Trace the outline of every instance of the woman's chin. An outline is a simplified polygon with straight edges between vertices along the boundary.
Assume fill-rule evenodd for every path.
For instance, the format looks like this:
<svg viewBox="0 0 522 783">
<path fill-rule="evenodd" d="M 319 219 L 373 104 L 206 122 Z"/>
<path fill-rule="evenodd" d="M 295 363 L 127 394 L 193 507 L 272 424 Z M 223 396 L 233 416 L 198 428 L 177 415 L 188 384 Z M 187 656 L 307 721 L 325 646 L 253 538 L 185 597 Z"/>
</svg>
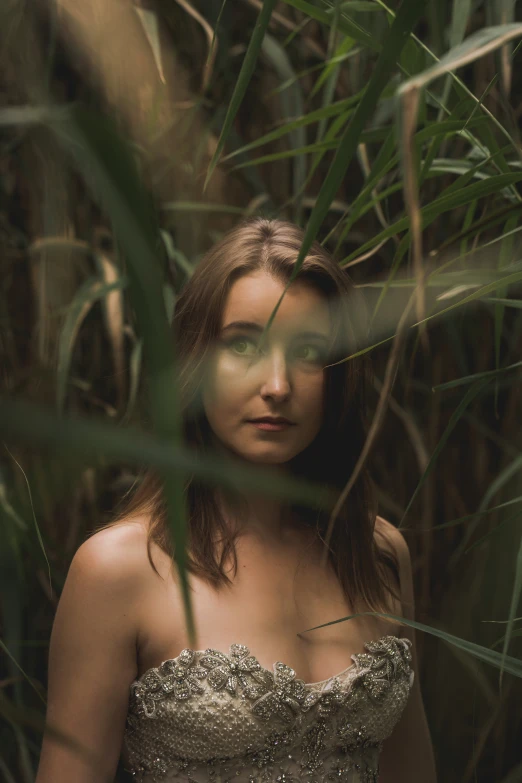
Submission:
<svg viewBox="0 0 522 783">
<path fill-rule="evenodd" d="M 287 463 L 295 456 L 293 453 L 287 453 L 280 450 L 274 449 L 270 451 L 261 451 L 253 449 L 250 451 L 245 451 L 244 449 L 240 451 L 236 451 L 237 456 L 243 460 L 251 463 L 268 466 L 275 466 Z"/>
</svg>

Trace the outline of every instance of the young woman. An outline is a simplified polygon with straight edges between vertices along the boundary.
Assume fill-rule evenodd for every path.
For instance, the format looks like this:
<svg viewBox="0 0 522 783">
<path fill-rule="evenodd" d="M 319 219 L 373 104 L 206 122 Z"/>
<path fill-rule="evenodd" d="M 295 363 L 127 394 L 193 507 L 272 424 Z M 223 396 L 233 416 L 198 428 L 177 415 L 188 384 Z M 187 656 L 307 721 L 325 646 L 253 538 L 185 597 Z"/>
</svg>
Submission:
<svg viewBox="0 0 522 783">
<path fill-rule="evenodd" d="M 73 558 L 56 615 L 50 644 L 47 722 L 90 751 L 89 760 L 45 734 L 36 783 L 110 783 L 120 758 L 138 781 L 170 783 L 177 781 L 258 783 L 335 780 L 379 783 L 435 783 L 433 753 L 420 690 L 413 627 L 372 613 L 311 631 L 316 626 L 362 611 L 414 618 L 411 565 L 406 542 L 397 528 L 376 515 L 372 485 L 366 472 L 360 475 L 336 520 L 325 570 L 320 563 L 330 513 L 278 501 L 260 493 L 223 491 L 189 477 L 185 485 L 189 532 L 190 578 L 198 648 L 189 648 L 178 576 L 167 531 L 160 481 L 150 469 L 119 518 L 87 539 Z M 286 294 L 262 345 L 259 338 L 290 276 L 303 240 L 302 230 L 287 222 L 257 218 L 236 227 L 205 255 L 177 299 L 173 324 L 178 352 L 185 441 L 189 447 L 294 476 L 340 491 L 350 475 L 366 437 L 365 410 L 369 371 L 367 355 L 333 364 L 357 350 L 360 304 L 349 278 L 319 243 L 314 244 Z"/>
</svg>

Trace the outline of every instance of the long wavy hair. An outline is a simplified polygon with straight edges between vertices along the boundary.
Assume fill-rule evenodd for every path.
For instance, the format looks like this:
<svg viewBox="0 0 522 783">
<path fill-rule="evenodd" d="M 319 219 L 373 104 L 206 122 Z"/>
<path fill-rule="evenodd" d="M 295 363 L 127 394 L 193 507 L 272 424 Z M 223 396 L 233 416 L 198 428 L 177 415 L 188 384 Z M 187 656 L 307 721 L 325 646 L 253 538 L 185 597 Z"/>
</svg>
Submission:
<svg viewBox="0 0 522 783">
<path fill-rule="evenodd" d="M 178 360 L 184 445 L 200 454 L 209 453 L 212 433 L 201 402 L 201 393 L 207 361 L 220 332 L 225 304 L 232 285 L 239 277 L 262 270 L 285 285 L 290 278 L 303 241 L 303 231 L 293 223 L 257 217 L 244 221 L 229 232 L 203 256 L 177 297 L 172 325 Z M 288 463 L 291 474 L 340 493 L 353 470 L 364 443 L 367 431 L 367 393 L 371 379 L 371 361 L 367 353 L 324 369 L 324 411 L 321 429 L 311 444 Z M 366 467 L 360 473 L 336 520 L 327 556 L 351 607 L 360 606 L 362 611 L 389 612 L 389 593 L 398 598 L 391 580 L 401 587 L 396 555 L 377 546 L 374 534 L 377 506 L 374 486 Z M 217 589 L 232 582 L 224 567 L 232 557 L 234 576 L 237 572 L 236 541 L 240 530 L 226 523 L 216 501 L 215 489 L 191 474 L 184 485 L 187 514 L 187 569 Z M 311 285 L 328 299 L 334 327 L 328 360 L 330 364 L 356 352 L 364 333 L 365 303 L 349 276 L 318 242 L 313 242 L 296 279 Z M 153 541 L 173 559 L 173 547 L 168 527 L 161 478 L 153 468 L 145 466 L 119 512 L 105 528 L 144 514 L 149 519 L 147 549 L 153 569 L 150 547 Z M 288 503 L 288 509 L 323 545 L 330 512 Z M 227 489 L 225 495 L 232 504 L 241 502 L 241 496 Z"/>
</svg>

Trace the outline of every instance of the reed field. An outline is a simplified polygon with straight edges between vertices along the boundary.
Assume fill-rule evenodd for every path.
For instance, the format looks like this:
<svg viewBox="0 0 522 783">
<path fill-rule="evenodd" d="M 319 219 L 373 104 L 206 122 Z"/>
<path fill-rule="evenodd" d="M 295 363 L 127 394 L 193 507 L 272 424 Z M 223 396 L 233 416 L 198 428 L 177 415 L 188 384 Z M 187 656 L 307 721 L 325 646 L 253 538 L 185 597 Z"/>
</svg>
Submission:
<svg viewBox="0 0 522 783">
<path fill-rule="evenodd" d="M 362 350 L 371 356 L 375 378 L 369 402 L 372 418 L 363 456 L 378 489 L 379 513 L 402 530 L 412 556 L 421 685 L 441 783 L 516 783 L 522 779 L 522 379 L 522 7 L 513 0 L 103 0 L 1 0 L 0 21 L 0 782 L 31 783 L 35 778 L 45 716 L 48 644 L 55 609 L 72 557 L 88 534 L 110 520 L 144 461 L 161 469 L 190 630 L 192 619 L 185 569 L 183 479 L 189 471 L 218 484 L 237 483 L 313 503 L 314 488 L 215 461 L 196 461 L 181 442 L 175 347 L 169 329 L 178 294 L 204 252 L 237 222 L 252 214 L 283 218 L 306 229 L 297 268 L 317 238 L 350 274 L 366 303 L 369 321 Z M 117 782 L 131 779 L 119 768 Z"/>
</svg>

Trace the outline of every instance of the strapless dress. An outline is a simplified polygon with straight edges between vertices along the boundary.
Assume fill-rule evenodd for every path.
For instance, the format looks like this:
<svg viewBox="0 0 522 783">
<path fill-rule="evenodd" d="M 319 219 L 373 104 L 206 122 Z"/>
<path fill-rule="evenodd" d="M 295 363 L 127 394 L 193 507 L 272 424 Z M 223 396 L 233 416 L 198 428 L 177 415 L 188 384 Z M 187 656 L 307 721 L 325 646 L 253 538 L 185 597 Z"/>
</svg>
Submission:
<svg viewBox="0 0 522 783">
<path fill-rule="evenodd" d="M 337 780 L 352 783 L 378 783 L 379 757 L 384 740 L 390 736 L 406 705 L 414 679 L 410 639 L 387 635 L 364 645 L 366 652 L 352 654 L 352 666 L 326 680 L 306 684 L 291 667 L 282 662 L 273 663 L 273 671 L 263 668 L 244 644 L 231 644 L 228 654 L 212 648 L 202 650 L 184 649 L 178 656 L 144 672 L 130 687 L 129 704 L 122 748 L 123 767 L 141 783 L 292 783 L 330 783 Z"/>
</svg>

